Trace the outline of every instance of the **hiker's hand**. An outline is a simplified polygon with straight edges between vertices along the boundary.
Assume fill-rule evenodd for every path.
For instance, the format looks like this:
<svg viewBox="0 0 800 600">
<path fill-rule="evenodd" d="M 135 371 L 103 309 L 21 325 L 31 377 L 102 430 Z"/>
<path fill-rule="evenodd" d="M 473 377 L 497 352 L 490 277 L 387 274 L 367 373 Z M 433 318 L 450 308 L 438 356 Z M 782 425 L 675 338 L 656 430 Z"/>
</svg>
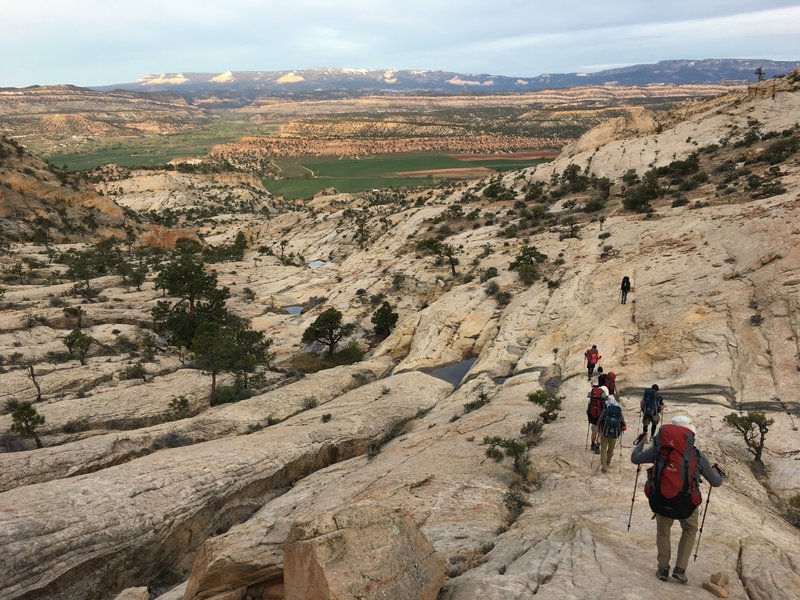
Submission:
<svg viewBox="0 0 800 600">
<path fill-rule="evenodd" d="M 712 468 L 716 470 L 723 479 L 726 478 L 726 474 L 722 468 L 716 463 L 712 464 Z"/>
<path fill-rule="evenodd" d="M 646 432 L 644 433 L 642 433 L 636 438 L 635 443 L 637 445 L 641 443 L 642 441 L 646 436 Z"/>
</svg>

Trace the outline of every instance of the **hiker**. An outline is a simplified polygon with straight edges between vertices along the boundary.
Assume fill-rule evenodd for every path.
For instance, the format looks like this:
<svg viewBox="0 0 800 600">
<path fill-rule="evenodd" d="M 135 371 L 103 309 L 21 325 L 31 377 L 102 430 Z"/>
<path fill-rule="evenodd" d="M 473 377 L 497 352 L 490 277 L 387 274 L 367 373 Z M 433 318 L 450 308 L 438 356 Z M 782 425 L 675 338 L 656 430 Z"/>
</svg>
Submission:
<svg viewBox="0 0 800 600">
<path fill-rule="evenodd" d="M 694 446 L 695 430 L 689 417 L 681 415 L 673 418 L 671 424 L 663 425 L 649 448 L 644 449 L 646 431 L 637 438 L 631 457 L 632 464 L 654 463 L 648 470 L 648 479 L 645 490 L 651 508 L 655 514 L 657 529 L 657 577 L 663 581 L 668 581 L 671 555 L 670 531 L 675 519 L 680 520 L 682 532 L 680 538 L 675 566 L 671 576 L 682 583 L 687 583 L 686 570 L 697 533 L 699 512 L 695 509 L 702 501 L 699 485 L 701 476 L 713 487 L 719 487 L 724 481 L 724 474 L 717 464 L 711 465 L 706 456 Z"/>
<path fill-rule="evenodd" d="M 628 276 L 624 276 L 622 280 L 620 288 L 620 292 L 621 304 L 626 304 L 627 295 L 631 288 L 631 284 Z"/>
<path fill-rule="evenodd" d="M 602 357 L 599 353 L 596 345 L 592 345 L 592 347 L 585 352 L 585 357 L 587 365 L 588 373 L 588 379 L 591 381 L 594 372 L 595 366 L 599 361 Z"/>
<path fill-rule="evenodd" d="M 609 394 L 617 395 L 616 384 L 616 374 L 612 371 L 606 374 L 605 384 L 609 391 Z"/>
<path fill-rule="evenodd" d="M 658 394 L 659 386 L 655 384 L 644 391 L 643 397 L 640 403 L 640 408 L 643 424 L 643 430 L 646 435 L 649 423 L 651 429 L 650 437 L 655 437 L 656 428 L 661 419 L 661 415 L 663 411 L 663 400 L 662 396 Z"/>
<path fill-rule="evenodd" d="M 600 449 L 601 471 L 605 474 L 609 469 L 614 450 L 617 440 L 627 428 L 621 407 L 616 401 L 614 395 L 609 394 L 606 400 L 606 407 L 598 419 L 598 427 L 600 434 Z"/>
<path fill-rule="evenodd" d="M 600 453 L 600 448 L 598 426 L 598 421 L 606 406 L 606 399 L 608 396 L 608 390 L 606 387 L 594 386 L 588 394 L 589 401 L 586 411 L 591 432 L 591 450 L 595 453 Z"/>
<path fill-rule="evenodd" d="M 607 376 L 603 371 L 603 367 L 597 367 L 598 377 L 597 386 L 606 386 L 607 388 Z M 611 391 L 609 387 L 609 391 L 611 394 Z"/>
</svg>

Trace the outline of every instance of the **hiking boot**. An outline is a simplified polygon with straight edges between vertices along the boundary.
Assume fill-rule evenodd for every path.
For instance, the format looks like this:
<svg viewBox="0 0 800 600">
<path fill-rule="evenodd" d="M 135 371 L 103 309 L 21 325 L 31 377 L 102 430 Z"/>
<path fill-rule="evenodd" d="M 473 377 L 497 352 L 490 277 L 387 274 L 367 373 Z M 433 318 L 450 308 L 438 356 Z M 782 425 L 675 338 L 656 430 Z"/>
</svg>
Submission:
<svg viewBox="0 0 800 600">
<path fill-rule="evenodd" d="M 678 567 L 674 567 L 672 574 L 672 578 L 677 580 L 684 584 L 688 582 L 688 579 L 685 574 L 685 570 Z"/>
<path fill-rule="evenodd" d="M 669 575 L 669 567 L 665 567 L 667 568 L 659 568 L 657 571 L 657 577 L 662 581 L 668 581 Z"/>
<path fill-rule="evenodd" d="M 601 472 L 604 474 L 608 472 L 608 469 L 604 466 L 601 467 Z"/>
</svg>

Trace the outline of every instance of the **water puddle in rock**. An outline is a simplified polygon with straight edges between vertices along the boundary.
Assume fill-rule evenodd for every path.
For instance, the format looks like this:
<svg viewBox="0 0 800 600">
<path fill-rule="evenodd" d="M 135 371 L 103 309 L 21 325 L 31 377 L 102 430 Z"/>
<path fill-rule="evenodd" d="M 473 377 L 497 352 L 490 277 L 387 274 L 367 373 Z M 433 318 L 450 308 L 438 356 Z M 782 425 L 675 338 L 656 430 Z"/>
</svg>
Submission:
<svg viewBox="0 0 800 600">
<path fill-rule="evenodd" d="M 295 305 L 293 306 L 288 306 L 284 307 L 285 312 L 289 314 L 290 315 L 295 316 L 301 314 L 303 310 L 303 306 L 299 305 Z"/>
<path fill-rule="evenodd" d="M 319 268 L 324 266 L 327 264 L 325 261 L 319 260 L 313 260 L 309 262 L 308 263 L 308 267 L 312 268 Z"/>
<path fill-rule="evenodd" d="M 429 371 L 430 375 L 438 378 L 458 387 L 466 374 L 470 369 L 477 359 L 475 356 L 471 358 L 447 365 Z"/>
</svg>

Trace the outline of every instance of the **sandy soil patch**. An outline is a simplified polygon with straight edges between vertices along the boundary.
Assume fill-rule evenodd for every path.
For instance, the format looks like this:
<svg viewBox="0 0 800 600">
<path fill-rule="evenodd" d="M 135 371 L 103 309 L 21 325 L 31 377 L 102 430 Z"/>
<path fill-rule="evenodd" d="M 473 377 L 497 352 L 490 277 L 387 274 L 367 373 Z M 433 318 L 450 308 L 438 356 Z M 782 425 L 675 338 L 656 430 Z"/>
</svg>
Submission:
<svg viewBox="0 0 800 600">
<path fill-rule="evenodd" d="M 497 172 L 492 169 L 481 167 L 474 168 L 466 167 L 464 168 L 456 168 L 438 169 L 411 171 L 396 172 L 395 175 L 405 177 L 426 177 L 430 175 L 437 177 L 476 178 L 493 175 Z"/>
<path fill-rule="evenodd" d="M 539 151 L 532 151 L 496 154 L 449 154 L 448 156 L 459 160 L 468 161 L 501 160 L 507 160 L 511 161 L 522 160 L 529 160 L 545 158 L 557 158 L 561 152 L 557 150 L 541 150 Z"/>
</svg>

